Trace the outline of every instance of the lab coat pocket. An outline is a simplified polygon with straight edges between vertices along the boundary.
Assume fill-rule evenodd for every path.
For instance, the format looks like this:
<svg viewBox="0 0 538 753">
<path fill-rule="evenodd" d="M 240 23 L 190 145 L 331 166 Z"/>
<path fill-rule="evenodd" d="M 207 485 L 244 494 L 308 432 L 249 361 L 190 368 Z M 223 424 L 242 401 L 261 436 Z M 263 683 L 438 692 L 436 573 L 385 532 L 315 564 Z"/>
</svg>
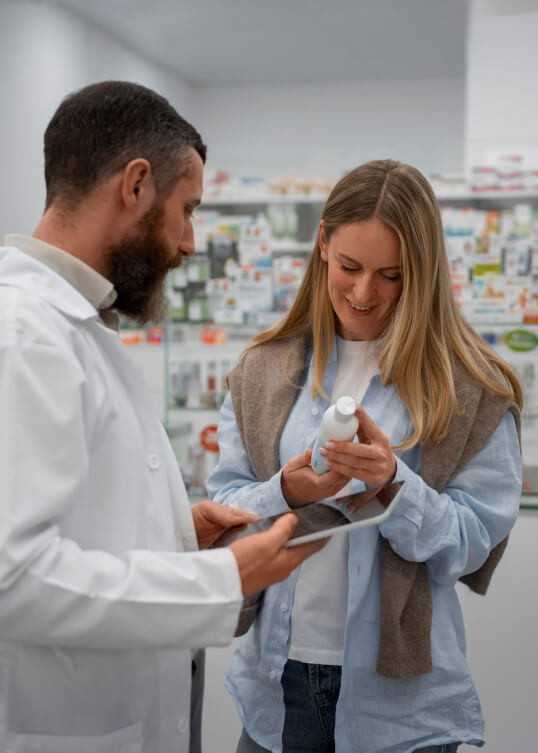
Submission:
<svg viewBox="0 0 538 753">
<path fill-rule="evenodd" d="M 8 734 L 7 738 L 6 753 L 142 753 L 143 746 L 142 723 L 137 723 L 128 727 L 103 735 L 83 737 L 30 734 Z"/>
</svg>

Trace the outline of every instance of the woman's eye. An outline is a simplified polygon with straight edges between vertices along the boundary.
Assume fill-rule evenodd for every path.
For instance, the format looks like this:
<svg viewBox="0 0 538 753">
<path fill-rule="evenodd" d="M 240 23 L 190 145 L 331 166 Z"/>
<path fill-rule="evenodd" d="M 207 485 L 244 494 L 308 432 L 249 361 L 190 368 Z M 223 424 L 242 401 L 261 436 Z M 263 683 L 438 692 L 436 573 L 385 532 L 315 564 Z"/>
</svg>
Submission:
<svg viewBox="0 0 538 753">
<path fill-rule="evenodd" d="M 348 267 L 344 265 L 341 265 L 341 270 L 345 272 L 350 272 L 354 271 L 353 268 Z"/>
<path fill-rule="evenodd" d="M 401 276 L 398 272 L 397 274 L 383 274 L 383 277 L 388 280 L 393 281 L 397 281 L 401 280 Z"/>
</svg>

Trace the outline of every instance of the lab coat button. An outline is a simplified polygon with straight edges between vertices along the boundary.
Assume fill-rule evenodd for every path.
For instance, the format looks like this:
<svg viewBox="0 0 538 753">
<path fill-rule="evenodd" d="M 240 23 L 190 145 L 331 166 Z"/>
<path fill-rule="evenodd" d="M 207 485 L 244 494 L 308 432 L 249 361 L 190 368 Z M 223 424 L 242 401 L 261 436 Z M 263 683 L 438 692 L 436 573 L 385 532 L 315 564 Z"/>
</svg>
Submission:
<svg viewBox="0 0 538 753">
<path fill-rule="evenodd" d="M 181 718 L 183 719 L 180 719 L 177 725 L 177 731 L 179 734 L 183 734 L 187 731 L 189 726 L 188 721 L 186 718 Z"/>
<path fill-rule="evenodd" d="M 288 604 L 284 602 L 282 604 L 281 602 L 280 608 L 282 612 L 286 612 L 288 609 Z"/>
<path fill-rule="evenodd" d="M 318 415 L 319 413 L 319 408 L 316 406 L 315 405 L 312 409 L 312 415 Z"/>
<path fill-rule="evenodd" d="M 271 680 L 274 680 L 276 677 L 276 673 L 273 669 L 273 671 L 271 671 L 269 675 Z"/>
<path fill-rule="evenodd" d="M 151 470 L 157 470 L 161 465 L 161 461 L 160 457 L 156 454 L 150 454 L 147 459 L 148 465 Z"/>
</svg>

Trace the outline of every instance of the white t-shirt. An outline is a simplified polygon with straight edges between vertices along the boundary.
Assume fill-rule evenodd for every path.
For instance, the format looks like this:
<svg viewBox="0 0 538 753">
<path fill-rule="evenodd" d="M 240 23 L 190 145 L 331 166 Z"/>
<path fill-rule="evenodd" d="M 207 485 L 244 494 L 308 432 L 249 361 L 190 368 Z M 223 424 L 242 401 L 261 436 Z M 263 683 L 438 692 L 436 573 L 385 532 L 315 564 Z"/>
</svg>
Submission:
<svg viewBox="0 0 538 753">
<path fill-rule="evenodd" d="M 332 537 L 324 548 L 303 562 L 297 582 L 291 619 L 289 658 L 307 663 L 341 665 L 343 657 L 344 635 L 347 612 L 348 584 L 348 535 Z M 351 395 L 358 403 L 362 400 L 371 379 L 378 372 L 377 353 L 378 341 L 347 341 L 337 337 L 337 373 L 331 398 L 331 405 L 342 395 Z M 351 482 L 338 493 L 339 497 L 350 492 L 351 486 Z"/>
</svg>

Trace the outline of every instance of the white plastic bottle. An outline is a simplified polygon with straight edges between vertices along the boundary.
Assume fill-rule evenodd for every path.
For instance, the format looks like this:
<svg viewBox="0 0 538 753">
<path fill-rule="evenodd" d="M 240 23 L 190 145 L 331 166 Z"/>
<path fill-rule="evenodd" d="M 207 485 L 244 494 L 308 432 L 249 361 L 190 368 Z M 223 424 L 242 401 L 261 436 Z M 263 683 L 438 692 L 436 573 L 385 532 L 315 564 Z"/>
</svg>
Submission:
<svg viewBox="0 0 538 753">
<path fill-rule="evenodd" d="M 323 474 L 329 470 L 326 464 L 323 456 L 319 454 L 319 449 L 324 446 L 327 441 L 331 440 L 351 441 L 355 435 L 357 431 L 359 423 L 355 413 L 356 407 L 355 400 L 349 396 L 343 396 L 337 399 L 336 403 L 328 408 L 323 416 L 317 437 L 313 449 L 311 461 L 311 466 L 316 473 Z"/>
</svg>

